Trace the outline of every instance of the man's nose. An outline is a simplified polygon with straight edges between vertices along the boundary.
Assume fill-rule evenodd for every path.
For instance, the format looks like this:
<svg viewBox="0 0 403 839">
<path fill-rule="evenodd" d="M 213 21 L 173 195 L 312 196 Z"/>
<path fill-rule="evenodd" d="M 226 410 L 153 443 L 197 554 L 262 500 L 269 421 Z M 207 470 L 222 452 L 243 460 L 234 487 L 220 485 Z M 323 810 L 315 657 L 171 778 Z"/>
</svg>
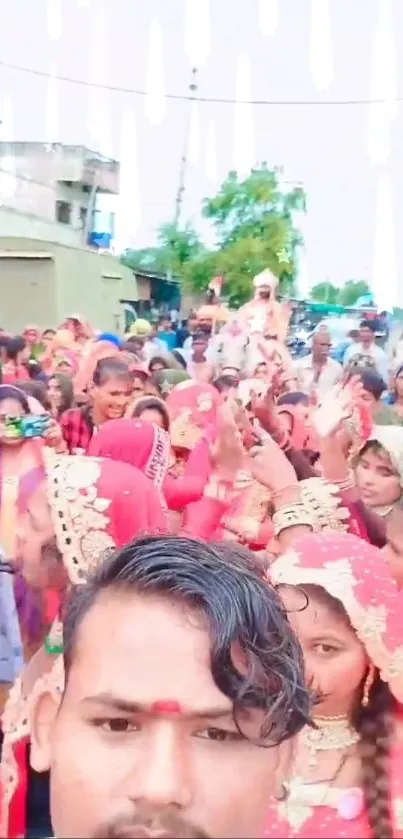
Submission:
<svg viewBox="0 0 403 839">
<path fill-rule="evenodd" d="M 160 721 L 152 728 L 144 739 L 144 746 L 141 763 L 138 764 L 130 782 L 129 797 L 137 801 L 141 800 L 156 808 L 162 808 L 171 806 L 183 808 L 187 807 L 191 801 L 190 762 L 190 753 L 184 737 L 170 721 Z"/>
</svg>

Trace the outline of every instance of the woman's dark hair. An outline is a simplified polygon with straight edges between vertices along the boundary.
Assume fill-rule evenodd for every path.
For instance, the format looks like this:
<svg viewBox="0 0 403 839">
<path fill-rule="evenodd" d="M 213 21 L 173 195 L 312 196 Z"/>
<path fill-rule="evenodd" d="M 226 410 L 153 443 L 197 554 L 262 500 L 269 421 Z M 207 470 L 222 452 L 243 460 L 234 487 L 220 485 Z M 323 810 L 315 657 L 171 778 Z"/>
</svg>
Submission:
<svg viewBox="0 0 403 839">
<path fill-rule="evenodd" d="M 403 371 L 403 364 L 399 364 L 399 365 L 395 371 L 393 377 L 392 384 L 390 388 L 390 398 L 391 396 L 390 403 L 395 404 L 397 400 L 397 392 L 396 381 L 398 377 L 400 377 Z"/>
<path fill-rule="evenodd" d="M 376 334 L 377 330 L 377 326 L 376 326 L 375 322 L 365 318 L 360 323 L 360 329 L 364 328 L 368 328 L 373 334 Z"/>
<path fill-rule="evenodd" d="M 54 373 L 49 379 L 48 385 L 51 380 L 56 380 L 60 388 L 61 396 L 61 403 L 57 413 L 59 417 L 67 410 L 72 409 L 74 402 L 74 392 L 72 380 L 67 376 L 60 373 Z"/>
<path fill-rule="evenodd" d="M 164 402 L 157 397 L 151 396 L 146 396 L 136 400 L 132 414 L 132 417 L 140 419 L 144 411 L 151 410 L 158 412 L 162 419 L 164 430 L 168 432 L 170 427 L 170 419 L 168 410 Z"/>
<path fill-rule="evenodd" d="M 44 330 L 43 329 L 42 335 L 41 337 L 43 338 L 49 336 L 54 337 L 56 334 L 56 330 L 53 328 L 48 328 Z"/>
<path fill-rule="evenodd" d="M 31 381 L 39 381 L 43 380 L 44 374 L 41 366 L 39 362 L 34 359 L 28 359 L 25 365 L 29 374 Z"/>
<path fill-rule="evenodd" d="M 360 376 L 361 382 L 364 389 L 365 390 L 373 395 L 376 400 L 380 400 L 383 393 L 386 388 L 386 385 L 383 379 L 376 370 L 368 369 L 356 369 L 355 374 Z"/>
<path fill-rule="evenodd" d="M 93 374 L 93 384 L 96 386 L 101 386 L 107 382 L 110 378 L 125 379 L 130 379 L 131 375 L 128 366 L 121 360 L 118 358 L 113 357 L 102 359 L 98 361 Z"/>
<path fill-rule="evenodd" d="M 157 363 L 159 369 L 169 369 L 169 364 L 165 358 L 157 356 L 154 356 L 151 360 L 149 364 L 148 369 L 150 373 L 154 372 L 154 365 Z"/>
<path fill-rule="evenodd" d="M 387 684 L 380 679 L 379 672 L 375 671 L 374 679 L 368 694 L 368 704 L 364 706 L 362 700 L 362 694 L 358 697 L 356 706 L 353 712 L 352 722 L 360 736 L 359 749 L 361 761 L 361 776 L 367 817 L 371 828 L 373 839 L 393 839 L 393 831 L 389 792 L 390 784 L 390 755 L 392 720 L 392 715 L 396 702 Z M 310 595 L 317 601 L 322 604 L 354 631 L 348 616 L 341 602 L 330 595 L 320 586 L 311 584 L 299 586 L 309 600 Z"/>
<path fill-rule="evenodd" d="M 137 347 L 143 342 L 139 339 L 133 337 L 122 343 L 120 348 L 121 350 L 132 354 L 138 357 L 138 352 Z"/>
<path fill-rule="evenodd" d="M 75 657 L 82 623 L 95 604 L 109 592 L 140 597 L 158 596 L 202 615 L 210 637 L 211 671 L 215 683 L 221 692 L 232 700 L 234 721 L 242 734 L 242 711 L 253 708 L 265 711 L 258 746 L 273 746 L 297 734 L 309 720 L 310 694 L 305 684 L 302 651 L 289 623 L 277 593 L 262 577 L 261 569 L 253 570 L 242 558 L 241 553 L 219 543 L 206 543 L 179 536 L 148 536 L 139 539 L 104 560 L 84 585 L 77 587 L 68 601 L 64 619 L 64 656 L 66 683 Z M 242 649 L 245 667 L 238 671 L 233 658 L 233 649 L 236 642 Z"/>
<path fill-rule="evenodd" d="M 223 374 L 213 381 L 213 385 L 220 394 L 224 393 L 232 388 L 236 388 L 239 383 L 238 377 L 228 374 Z"/>
<path fill-rule="evenodd" d="M 173 350 L 172 350 L 171 354 L 176 361 L 180 366 L 180 368 L 186 370 L 187 366 L 186 360 L 180 351 L 176 349 L 175 349 Z"/>
<path fill-rule="evenodd" d="M 18 356 L 26 347 L 26 342 L 22 336 L 17 336 L 9 339 L 5 346 L 6 359 L 10 361 L 16 361 Z"/>
<path fill-rule="evenodd" d="M 24 392 L 28 396 L 30 396 L 36 399 L 42 406 L 46 411 L 50 411 L 51 405 L 48 394 L 46 386 L 43 382 L 37 381 L 31 380 L 33 381 L 24 382 L 19 384 L 19 389 Z"/>
<path fill-rule="evenodd" d="M 277 401 L 278 406 L 290 405 L 295 406 L 301 405 L 308 406 L 309 404 L 309 398 L 306 393 L 295 391 L 291 391 L 293 392 L 286 393 L 280 396 Z"/>
<path fill-rule="evenodd" d="M 390 458 L 389 452 L 384 448 L 380 442 L 375 439 L 369 439 L 364 445 L 361 449 L 357 457 L 356 462 L 359 462 L 362 457 L 366 454 L 371 452 L 376 455 L 386 455 Z M 392 462 L 391 463 L 391 467 L 397 476 L 397 471 Z"/>
<path fill-rule="evenodd" d="M 18 387 L 10 385 L 0 385 L 0 403 L 7 399 L 13 399 L 19 403 L 25 414 L 29 414 L 30 410 L 28 400 L 24 392 Z"/>
</svg>

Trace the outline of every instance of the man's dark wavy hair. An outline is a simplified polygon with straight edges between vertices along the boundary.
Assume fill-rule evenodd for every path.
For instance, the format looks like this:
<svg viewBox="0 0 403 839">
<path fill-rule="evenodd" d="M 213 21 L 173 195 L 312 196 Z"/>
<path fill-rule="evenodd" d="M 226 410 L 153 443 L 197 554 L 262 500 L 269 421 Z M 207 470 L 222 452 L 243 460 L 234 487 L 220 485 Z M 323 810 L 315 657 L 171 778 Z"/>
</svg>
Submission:
<svg viewBox="0 0 403 839">
<path fill-rule="evenodd" d="M 234 720 L 240 732 L 243 712 L 249 709 L 259 709 L 265 711 L 258 746 L 274 746 L 298 733 L 310 718 L 310 695 L 305 683 L 302 651 L 275 590 L 264 580 L 262 570 L 250 551 L 224 543 L 206 543 L 179 536 L 148 536 L 140 538 L 107 558 L 85 584 L 73 591 L 68 601 L 64 618 L 64 662 L 67 682 L 78 643 L 81 624 L 99 598 L 109 591 L 135 594 L 140 596 L 157 595 L 184 604 L 193 611 L 201 613 L 206 621 L 211 641 L 211 673 L 217 688 L 233 702 Z M 245 658 L 245 668 L 241 673 L 233 663 L 233 643 L 239 644 Z"/>
</svg>

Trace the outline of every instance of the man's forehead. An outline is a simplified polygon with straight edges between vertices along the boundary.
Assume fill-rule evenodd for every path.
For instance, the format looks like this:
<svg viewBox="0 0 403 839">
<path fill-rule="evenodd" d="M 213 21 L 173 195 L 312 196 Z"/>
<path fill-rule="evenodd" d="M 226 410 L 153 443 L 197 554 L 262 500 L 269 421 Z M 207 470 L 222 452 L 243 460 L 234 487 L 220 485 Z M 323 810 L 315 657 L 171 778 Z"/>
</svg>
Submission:
<svg viewBox="0 0 403 839">
<path fill-rule="evenodd" d="M 106 693 L 123 693 L 135 702 L 148 704 L 173 695 L 185 707 L 193 707 L 196 696 L 205 705 L 217 705 L 217 698 L 231 707 L 230 701 L 220 693 L 213 680 L 210 665 L 210 640 L 207 627 L 196 612 L 189 613 L 182 606 L 154 596 L 127 595 L 120 593 L 104 593 L 86 615 L 79 628 L 69 678 L 78 702 L 85 694 Z"/>
</svg>

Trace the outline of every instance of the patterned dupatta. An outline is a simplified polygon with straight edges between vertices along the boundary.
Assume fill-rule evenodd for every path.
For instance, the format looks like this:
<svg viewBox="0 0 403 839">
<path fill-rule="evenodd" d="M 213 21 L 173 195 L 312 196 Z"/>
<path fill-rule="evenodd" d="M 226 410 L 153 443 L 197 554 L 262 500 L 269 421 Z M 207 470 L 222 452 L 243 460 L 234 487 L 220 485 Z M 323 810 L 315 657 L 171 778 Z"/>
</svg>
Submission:
<svg viewBox="0 0 403 839">
<path fill-rule="evenodd" d="M 57 544 L 71 584 L 80 585 L 86 582 L 87 575 L 111 549 L 123 546 L 142 534 L 167 531 L 167 523 L 156 488 L 139 470 L 127 464 L 84 456 L 58 456 L 49 451 L 44 451 L 48 498 Z M 1 767 L 0 835 L 4 837 L 17 837 L 25 834 L 26 790 L 23 785 L 27 770 L 25 745 L 30 741 L 30 713 L 37 696 L 47 687 L 58 694 L 63 690 L 63 658 L 57 655 L 49 673 L 39 675 L 29 695 L 25 695 L 21 678 L 17 679 L 7 701 L 3 717 L 3 730 L 4 736 Z M 56 624 L 52 633 L 53 640 L 61 637 L 61 626 Z"/>
<path fill-rule="evenodd" d="M 319 535 L 309 535 L 296 541 L 291 550 L 274 561 L 270 569 L 271 583 L 295 586 L 313 584 L 319 586 L 342 604 L 359 639 L 365 648 L 370 661 L 379 672 L 381 679 L 389 684 L 390 689 L 397 701 L 396 717 L 400 719 L 403 696 L 403 634 L 402 627 L 403 593 L 399 592 L 390 575 L 382 552 L 355 536 L 344 533 L 323 533 Z M 323 805 L 323 790 L 317 804 L 310 801 L 304 805 L 285 802 L 270 807 L 267 824 L 267 837 L 323 837 L 347 837 L 354 839 L 371 837 L 371 830 L 364 810 L 353 817 L 342 816 L 338 809 Z M 403 744 L 398 741 L 392 744 L 389 766 L 389 784 L 395 837 L 403 837 Z"/>
</svg>

